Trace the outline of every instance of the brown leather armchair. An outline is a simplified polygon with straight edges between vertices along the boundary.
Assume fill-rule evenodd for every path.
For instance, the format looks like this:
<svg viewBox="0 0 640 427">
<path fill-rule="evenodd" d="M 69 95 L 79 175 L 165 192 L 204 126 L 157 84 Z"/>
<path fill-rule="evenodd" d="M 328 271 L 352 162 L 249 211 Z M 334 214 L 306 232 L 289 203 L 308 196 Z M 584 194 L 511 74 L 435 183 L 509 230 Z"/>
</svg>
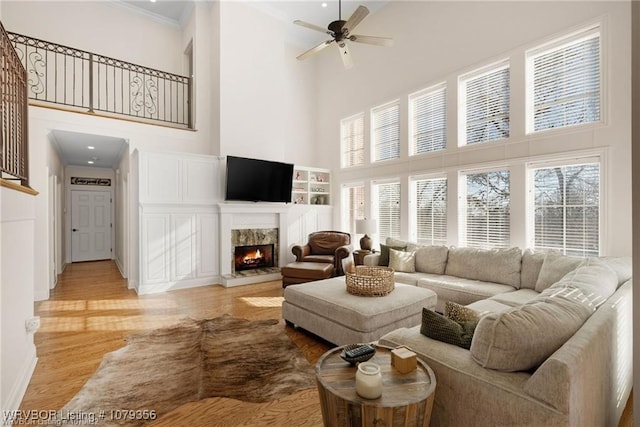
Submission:
<svg viewBox="0 0 640 427">
<path fill-rule="evenodd" d="M 292 247 L 292 252 L 296 257 L 296 262 L 310 262 L 331 263 L 334 267 L 334 276 L 340 276 L 344 274 L 343 260 L 348 259 L 352 251 L 350 234 L 338 231 L 320 231 L 309 234 L 308 243 L 304 245 L 296 245 Z"/>
</svg>

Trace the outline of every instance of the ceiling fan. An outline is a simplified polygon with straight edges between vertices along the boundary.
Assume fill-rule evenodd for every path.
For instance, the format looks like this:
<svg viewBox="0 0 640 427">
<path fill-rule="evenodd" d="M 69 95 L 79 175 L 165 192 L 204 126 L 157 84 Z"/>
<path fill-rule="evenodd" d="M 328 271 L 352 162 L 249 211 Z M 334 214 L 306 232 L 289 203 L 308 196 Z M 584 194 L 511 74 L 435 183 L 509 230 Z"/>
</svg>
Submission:
<svg viewBox="0 0 640 427">
<path fill-rule="evenodd" d="M 333 38 L 323 42 L 298 56 L 297 59 L 303 60 L 318 52 L 331 44 L 335 43 L 339 50 L 344 66 L 348 69 L 353 66 L 353 61 L 346 41 L 383 46 L 393 46 L 393 39 L 386 37 L 359 35 L 352 34 L 352 32 L 359 23 L 369 14 L 369 10 L 364 6 L 360 5 L 347 21 L 342 20 L 341 13 L 341 0 L 339 0 L 339 15 L 338 20 L 331 22 L 326 29 L 316 25 L 299 20 L 294 21 L 295 24 L 317 31 L 330 35 Z"/>
</svg>

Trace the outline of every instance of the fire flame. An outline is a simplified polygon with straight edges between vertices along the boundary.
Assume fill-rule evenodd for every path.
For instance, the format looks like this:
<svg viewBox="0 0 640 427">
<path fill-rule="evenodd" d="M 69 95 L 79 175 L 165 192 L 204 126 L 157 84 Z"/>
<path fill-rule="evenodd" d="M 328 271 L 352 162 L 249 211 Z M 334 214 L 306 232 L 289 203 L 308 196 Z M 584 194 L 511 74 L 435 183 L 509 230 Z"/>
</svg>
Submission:
<svg viewBox="0 0 640 427">
<path fill-rule="evenodd" d="M 248 261 L 262 258 L 262 254 L 259 249 L 252 255 L 248 255 L 243 258 L 243 261 L 246 262 Z"/>
</svg>

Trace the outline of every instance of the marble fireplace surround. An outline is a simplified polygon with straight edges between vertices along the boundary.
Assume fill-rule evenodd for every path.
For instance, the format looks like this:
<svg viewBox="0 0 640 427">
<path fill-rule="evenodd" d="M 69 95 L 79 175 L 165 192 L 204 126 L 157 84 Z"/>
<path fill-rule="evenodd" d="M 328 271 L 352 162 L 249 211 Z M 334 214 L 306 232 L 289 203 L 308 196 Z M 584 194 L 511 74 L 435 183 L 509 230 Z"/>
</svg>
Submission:
<svg viewBox="0 0 640 427">
<path fill-rule="evenodd" d="M 287 215 L 288 209 L 287 205 L 272 204 L 220 203 L 218 207 L 220 218 L 220 259 L 221 279 L 223 286 L 233 286 L 281 279 L 280 268 L 282 262 L 286 262 L 287 257 L 285 252 L 288 240 L 287 233 Z M 234 263 L 234 245 L 274 244 L 274 267 L 269 269 L 246 270 L 235 272 Z"/>
</svg>

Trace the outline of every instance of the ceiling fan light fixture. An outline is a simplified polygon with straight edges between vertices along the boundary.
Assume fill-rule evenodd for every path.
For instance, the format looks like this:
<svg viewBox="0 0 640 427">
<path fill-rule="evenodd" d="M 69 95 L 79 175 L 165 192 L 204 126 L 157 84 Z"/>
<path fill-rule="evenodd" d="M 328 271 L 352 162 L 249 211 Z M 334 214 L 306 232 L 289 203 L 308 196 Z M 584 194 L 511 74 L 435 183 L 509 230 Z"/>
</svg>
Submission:
<svg viewBox="0 0 640 427">
<path fill-rule="evenodd" d="M 367 36 L 356 35 L 351 33 L 360 22 L 369 14 L 369 10 L 361 4 L 346 21 L 342 20 L 341 15 L 341 0 L 339 0 L 339 13 L 338 20 L 332 21 L 328 26 L 326 30 L 319 26 L 298 20 L 294 21 L 294 24 L 331 35 L 332 39 L 326 41 L 316 46 L 297 56 L 297 59 L 304 60 L 334 42 L 340 51 L 344 66 L 348 69 L 354 65 L 346 43 L 346 40 L 355 42 L 380 46 L 392 46 L 393 40 L 387 37 Z M 326 2 L 321 5 L 326 8 Z"/>
</svg>

